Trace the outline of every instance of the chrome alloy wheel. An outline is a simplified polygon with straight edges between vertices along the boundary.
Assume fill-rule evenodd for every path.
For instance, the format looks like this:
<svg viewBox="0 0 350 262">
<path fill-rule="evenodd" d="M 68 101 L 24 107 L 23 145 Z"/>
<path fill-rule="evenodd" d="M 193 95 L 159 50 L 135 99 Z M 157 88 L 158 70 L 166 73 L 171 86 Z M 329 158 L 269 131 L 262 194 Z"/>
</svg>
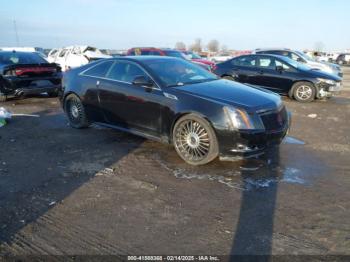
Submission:
<svg viewBox="0 0 350 262">
<path fill-rule="evenodd" d="M 190 160 L 199 161 L 203 159 L 208 155 L 210 148 L 210 141 L 209 137 L 208 132 L 201 124 L 194 120 L 187 120 L 182 122 L 176 131 L 175 140 L 175 145 L 184 157 Z"/>
<path fill-rule="evenodd" d="M 300 85 L 296 91 L 296 94 L 300 100 L 305 100 L 309 99 L 312 95 L 313 92 L 311 87 L 306 85 L 301 85 L 301 87 Z"/>
<path fill-rule="evenodd" d="M 75 122 L 79 122 L 81 117 L 81 109 L 82 105 L 81 105 L 80 101 L 73 99 L 69 101 L 68 106 L 69 106 L 68 111 L 68 116 L 70 120 L 70 121 Z"/>
</svg>

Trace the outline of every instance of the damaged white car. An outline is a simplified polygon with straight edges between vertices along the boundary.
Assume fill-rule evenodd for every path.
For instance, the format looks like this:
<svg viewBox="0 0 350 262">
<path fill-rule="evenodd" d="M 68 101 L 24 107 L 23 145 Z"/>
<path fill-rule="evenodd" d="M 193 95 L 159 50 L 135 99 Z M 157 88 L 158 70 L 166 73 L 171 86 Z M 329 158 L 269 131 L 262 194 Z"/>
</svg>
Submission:
<svg viewBox="0 0 350 262">
<path fill-rule="evenodd" d="M 92 61 L 105 58 L 111 58 L 111 56 L 103 54 L 100 50 L 94 47 L 88 46 L 70 46 L 64 48 L 56 49 L 52 49 L 48 55 L 48 61 L 52 63 L 56 63 L 60 65 L 63 71 L 64 71 L 87 64 Z"/>
</svg>

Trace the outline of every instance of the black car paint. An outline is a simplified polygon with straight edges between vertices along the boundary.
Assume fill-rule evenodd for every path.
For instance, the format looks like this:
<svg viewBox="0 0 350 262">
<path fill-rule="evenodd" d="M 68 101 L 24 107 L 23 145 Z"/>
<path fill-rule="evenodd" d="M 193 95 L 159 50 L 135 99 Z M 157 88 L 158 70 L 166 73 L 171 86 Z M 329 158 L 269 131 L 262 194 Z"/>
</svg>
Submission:
<svg viewBox="0 0 350 262">
<path fill-rule="evenodd" d="M 62 77 L 61 68 L 57 64 L 53 64 L 48 62 L 46 63 L 38 63 L 22 64 L 24 63 L 12 64 L 0 63 L 0 94 L 7 96 L 16 96 L 28 94 L 39 94 L 45 92 L 56 92 L 60 90 Z M 52 68 L 56 69 L 56 73 L 50 74 L 32 75 L 28 75 L 22 76 L 12 75 L 7 72 L 14 70 L 19 67 L 23 68 L 38 67 L 45 67 Z M 0 54 L 5 53 L 7 54 L 12 52 L 6 51 L 2 51 Z M 18 53 L 24 53 L 22 52 L 15 52 Z"/>
<path fill-rule="evenodd" d="M 319 97 L 319 90 L 322 88 L 326 89 L 331 86 L 320 82 L 317 78 L 332 80 L 336 82 L 341 82 L 341 78 L 335 75 L 312 69 L 308 70 L 301 68 L 297 68 L 290 64 L 283 56 L 263 54 L 253 54 L 251 55 L 240 56 L 216 65 L 218 66 L 214 73 L 221 77 L 230 76 L 236 81 L 247 84 L 259 86 L 283 95 L 288 94 L 292 87 L 297 82 L 304 81 L 312 83 L 317 89 L 316 95 Z M 290 70 L 267 69 L 256 66 L 238 66 L 233 64 L 234 61 L 243 57 L 256 57 L 254 58 L 263 57 L 272 57 L 276 60 L 285 63 L 290 66 Z"/>
<path fill-rule="evenodd" d="M 228 105 L 246 110 L 254 118 L 259 117 L 257 111 L 261 110 L 274 111 L 280 110 L 284 106 L 279 96 L 271 92 L 260 90 L 226 80 L 216 80 L 208 82 L 174 87 L 164 87 L 158 77 L 147 67 L 147 61 L 154 59 L 179 59 L 167 57 L 136 56 L 119 58 L 106 59 L 103 61 L 126 61 L 137 64 L 143 68 L 154 82 L 154 88 L 146 88 L 101 77 L 84 76 L 84 71 L 101 62 L 96 62 L 77 68 L 65 73 L 62 83 L 62 91 L 61 100 L 64 108 L 64 99 L 71 93 L 76 94 L 82 101 L 89 119 L 93 122 L 97 122 L 101 124 L 167 143 L 172 143 L 172 130 L 176 121 L 182 116 L 189 113 L 194 113 L 207 120 L 215 131 L 219 144 L 220 156 L 224 157 L 237 156 L 247 157 L 253 155 L 261 154 L 269 143 L 279 143 L 286 134 L 290 123 L 289 113 L 283 120 L 283 125 L 277 130 L 231 130 L 223 108 Z M 241 145 L 246 145 L 250 150 L 240 150 Z"/>
</svg>

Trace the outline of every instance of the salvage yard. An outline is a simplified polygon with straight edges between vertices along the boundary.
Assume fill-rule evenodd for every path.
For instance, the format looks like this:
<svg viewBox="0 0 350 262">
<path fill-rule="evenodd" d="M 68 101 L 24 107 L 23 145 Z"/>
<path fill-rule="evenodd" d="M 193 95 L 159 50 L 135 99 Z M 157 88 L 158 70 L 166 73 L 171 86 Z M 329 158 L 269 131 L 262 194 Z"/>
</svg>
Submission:
<svg viewBox="0 0 350 262">
<path fill-rule="evenodd" d="M 180 159 L 172 147 L 107 128 L 96 126 L 82 130 L 70 128 L 57 98 L 48 98 L 44 95 L 7 101 L 1 105 L 13 112 L 30 115 L 15 117 L 0 130 L 0 254 L 22 255 L 27 254 L 150 254 L 210 254 L 217 255 L 233 253 L 238 254 L 350 254 L 350 166 L 350 68 L 344 68 L 344 88 L 342 93 L 331 99 L 304 104 L 284 98 L 285 103 L 292 114 L 292 126 L 288 136 L 279 148 L 272 149 L 265 157 L 248 161 L 228 162 L 215 161 L 207 165 L 199 167 L 190 166 Z"/>
</svg>

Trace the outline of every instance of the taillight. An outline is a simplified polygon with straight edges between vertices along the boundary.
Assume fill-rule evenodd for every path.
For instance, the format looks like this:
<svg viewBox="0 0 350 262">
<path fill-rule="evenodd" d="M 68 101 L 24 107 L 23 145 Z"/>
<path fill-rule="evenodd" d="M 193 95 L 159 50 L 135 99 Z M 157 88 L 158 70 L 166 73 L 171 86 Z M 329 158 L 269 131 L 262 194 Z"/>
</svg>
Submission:
<svg viewBox="0 0 350 262">
<path fill-rule="evenodd" d="M 33 72 L 34 74 L 41 73 L 56 73 L 57 71 L 57 69 L 53 67 L 30 67 L 26 68 L 18 68 L 10 71 L 12 72 L 11 76 L 12 75 L 20 76 L 28 73 L 32 74 Z"/>
</svg>

